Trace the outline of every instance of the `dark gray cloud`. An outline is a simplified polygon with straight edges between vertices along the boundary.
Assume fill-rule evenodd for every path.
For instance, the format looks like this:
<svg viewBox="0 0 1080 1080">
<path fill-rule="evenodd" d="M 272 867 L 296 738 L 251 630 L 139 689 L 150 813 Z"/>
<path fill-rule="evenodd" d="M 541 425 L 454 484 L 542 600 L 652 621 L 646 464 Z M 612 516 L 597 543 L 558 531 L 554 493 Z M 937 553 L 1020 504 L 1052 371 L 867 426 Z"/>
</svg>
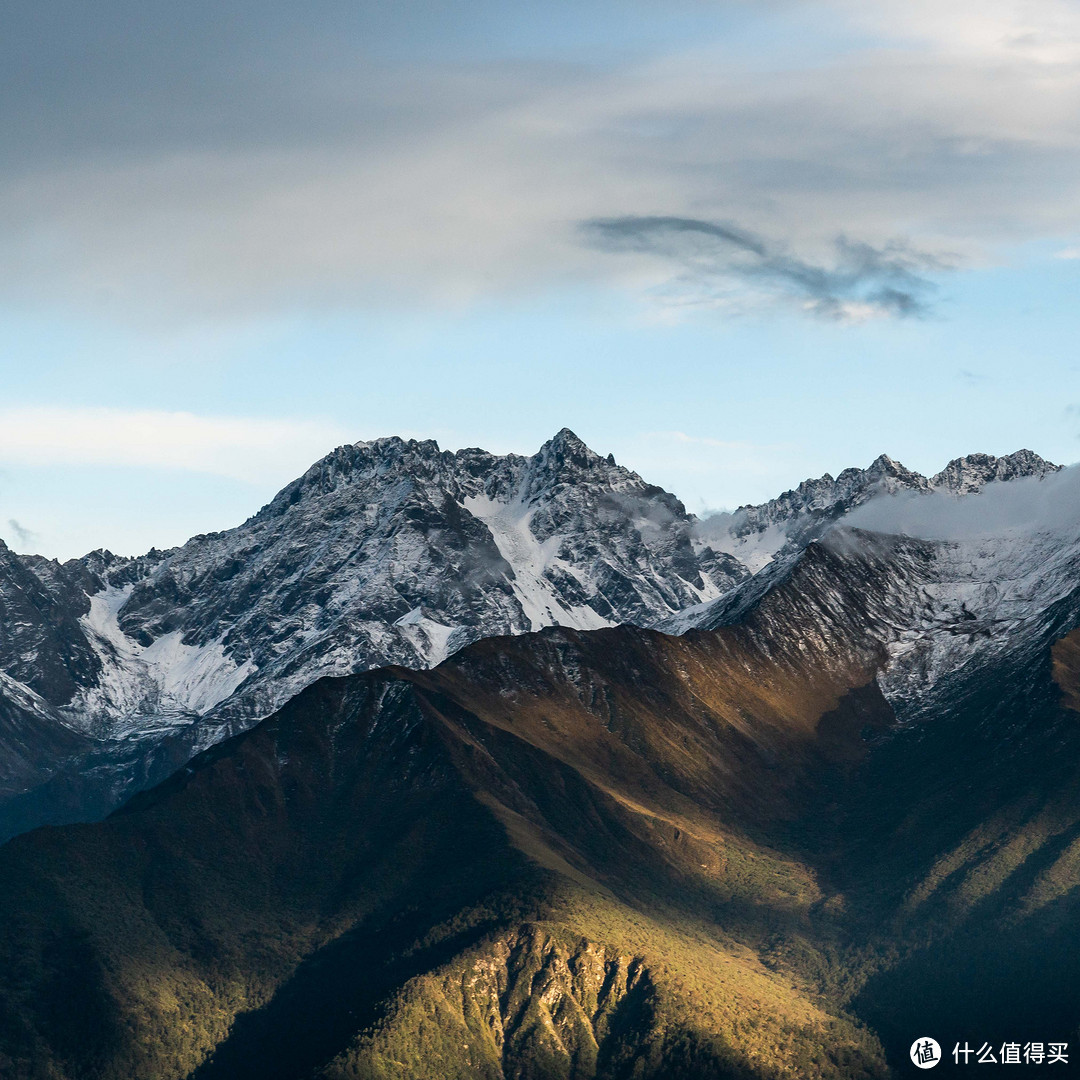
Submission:
<svg viewBox="0 0 1080 1080">
<path fill-rule="evenodd" d="M 736 225 L 676 216 L 628 216 L 593 219 L 582 223 L 582 231 L 593 244 L 609 251 L 655 255 L 674 262 L 679 268 L 676 292 L 701 303 L 720 294 L 732 282 L 744 284 L 769 297 L 793 301 L 818 316 L 842 321 L 877 315 L 918 318 L 929 313 L 936 286 L 926 273 L 945 269 L 940 259 L 896 242 L 881 247 L 839 236 L 834 242 L 833 260 L 828 264 L 811 262 L 785 251 L 783 247 Z"/>
<path fill-rule="evenodd" d="M 108 0 L 91 6 L 74 0 L 55 0 L 44 4 L 15 0 L 5 7 L 4 33 L 0 38 L 0 125 L 5 146 L 0 175 L 10 176 L 59 163 L 102 160 L 115 163 L 155 154 L 385 142 L 406 132 L 414 136 L 475 108 L 478 100 L 506 101 L 505 82 L 458 79 L 449 95 L 437 61 L 405 63 L 401 58 L 421 50 L 428 35 L 452 34 L 454 5 L 431 0 L 404 0 L 396 4 L 318 0 L 302 5 L 246 0 L 194 0 L 181 4 L 150 0 Z"/>
</svg>

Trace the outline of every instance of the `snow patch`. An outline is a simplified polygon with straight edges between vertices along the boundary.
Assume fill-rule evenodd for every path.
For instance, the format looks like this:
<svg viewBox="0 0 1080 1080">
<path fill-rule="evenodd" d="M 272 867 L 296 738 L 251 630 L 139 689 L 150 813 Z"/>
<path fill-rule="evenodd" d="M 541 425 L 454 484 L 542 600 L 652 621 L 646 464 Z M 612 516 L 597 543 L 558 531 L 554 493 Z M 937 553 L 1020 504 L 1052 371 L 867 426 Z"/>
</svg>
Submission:
<svg viewBox="0 0 1080 1080">
<path fill-rule="evenodd" d="M 556 566 L 586 585 L 580 569 L 564 563 L 557 556 L 563 537 L 555 535 L 539 542 L 529 526 L 535 510 L 518 500 L 508 503 L 498 502 L 485 495 L 466 496 L 463 508 L 486 525 L 500 554 L 515 572 L 511 586 L 533 631 L 552 625 L 563 625 L 578 629 L 597 629 L 616 625 L 587 605 L 571 606 L 562 602 L 552 584 L 545 576 L 548 569 Z"/>
<path fill-rule="evenodd" d="M 751 574 L 755 574 L 772 562 L 775 557 L 784 547 L 788 540 L 788 526 L 772 524 L 763 529 L 754 531 L 743 536 L 737 536 L 729 531 L 719 532 L 708 540 L 708 544 L 714 551 L 731 555 L 747 567 Z"/>
<path fill-rule="evenodd" d="M 429 666 L 433 667 L 444 661 L 451 651 L 449 644 L 458 627 L 449 626 L 427 616 L 421 606 L 416 606 L 392 624 L 400 629 L 401 634 L 413 647 Z"/>
<path fill-rule="evenodd" d="M 109 737 L 141 731 L 153 713 L 153 730 L 173 726 L 178 718 L 188 719 L 204 714 L 231 695 L 257 668 L 251 660 L 239 665 L 227 654 L 220 639 L 200 647 L 184 644 L 181 631 L 173 631 L 144 646 L 128 637 L 119 626 L 118 615 L 134 586 L 110 586 L 90 598 L 90 611 L 79 620 L 102 664 L 102 672 L 97 685 L 85 691 L 66 711 L 99 719 L 103 716 L 111 717 Z"/>
</svg>

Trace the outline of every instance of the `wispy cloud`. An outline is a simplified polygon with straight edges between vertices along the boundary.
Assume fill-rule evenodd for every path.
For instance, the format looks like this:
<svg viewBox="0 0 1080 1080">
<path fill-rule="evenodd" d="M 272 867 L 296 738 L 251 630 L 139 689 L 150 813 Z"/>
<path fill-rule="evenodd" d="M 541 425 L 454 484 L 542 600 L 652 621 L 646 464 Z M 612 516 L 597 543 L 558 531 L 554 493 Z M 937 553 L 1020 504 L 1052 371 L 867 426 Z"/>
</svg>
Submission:
<svg viewBox="0 0 1080 1080">
<path fill-rule="evenodd" d="M 896 242 L 881 248 L 842 237 L 835 239 L 831 263 L 815 263 L 799 258 L 761 236 L 731 224 L 674 216 L 626 216 L 586 221 L 581 226 L 587 238 L 606 250 L 659 256 L 680 268 L 672 283 L 675 298 L 684 303 L 709 304 L 729 295 L 732 285 L 739 285 L 769 300 L 795 303 L 802 309 L 817 316 L 840 321 L 858 321 L 881 316 L 909 317 L 926 315 L 930 309 L 929 299 L 937 288 L 924 272 L 944 269 L 941 260 Z"/>
<path fill-rule="evenodd" d="M 18 539 L 19 543 L 23 545 L 29 544 L 37 540 L 38 536 L 36 532 L 25 527 L 16 518 L 9 518 L 8 523 L 9 527 Z"/>
<path fill-rule="evenodd" d="M 25 407 L 0 410 L 0 462 L 24 466 L 121 466 L 176 469 L 213 474 L 256 483 L 289 479 L 337 445 L 358 437 L 320 421 L 195 415 L 185 412 L 82 407 Z"/>
</svg>

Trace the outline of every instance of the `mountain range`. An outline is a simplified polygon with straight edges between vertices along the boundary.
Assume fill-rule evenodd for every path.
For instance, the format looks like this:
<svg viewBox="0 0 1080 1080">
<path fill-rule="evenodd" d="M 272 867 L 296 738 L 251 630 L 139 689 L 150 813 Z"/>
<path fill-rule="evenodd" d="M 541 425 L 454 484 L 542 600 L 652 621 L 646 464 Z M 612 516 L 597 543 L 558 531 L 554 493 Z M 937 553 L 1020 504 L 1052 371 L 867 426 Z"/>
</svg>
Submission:
<svg viewBox="0 0 1080 1080">
<path fill-rule="evenodd" d="M 390 438 L 336 449 L 240 527 L 132 559 L 100 552 L 63 564 L 0 550 L 0 778 L 7 842 L 0 862 L 0 1074 L 21 1078 L 453 1078 L 880 1077 L 905 1074 L 912 1039 L 1076 1042 L 1080 1013 L 1075 922 L 1080 870 L 1080 480 L 1031 453 L 958 458 L 929 480 L 889 459 L 805 483 L 769 503 L 704 520 L 564 430 L 528 459 Z"/>
</svg>

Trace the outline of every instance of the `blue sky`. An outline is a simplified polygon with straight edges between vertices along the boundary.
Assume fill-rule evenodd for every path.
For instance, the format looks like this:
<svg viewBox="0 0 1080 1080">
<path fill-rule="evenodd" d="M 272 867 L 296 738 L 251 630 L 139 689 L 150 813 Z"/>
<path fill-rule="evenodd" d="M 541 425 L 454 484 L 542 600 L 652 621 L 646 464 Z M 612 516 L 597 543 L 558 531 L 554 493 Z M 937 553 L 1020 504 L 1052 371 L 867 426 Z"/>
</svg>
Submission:
<svg viewBox="0 0 1080 1080">
<path fill-rule="evenodd" d="M 564 424 L 701 512 L 768 498 L 810 476 L 866 463 L 883 451 L 924 472 L 973 449 L 1003 454 L 1024 445 L 1062 463 L 1080 458 L 1075 300 L 1080 258 L 1080 13 L 1067 2 L 847 3 L 629 3 L 285 4 L 17 3 L 0 58 L 0 115 L 7 149 L 0 167 L 0 478 L 0 536 L 17 549 L 67 558 L 101 545 L 130 554 L 238 523 L 334 444 L 392 433 L 529 453 Z"/>
</svg>

